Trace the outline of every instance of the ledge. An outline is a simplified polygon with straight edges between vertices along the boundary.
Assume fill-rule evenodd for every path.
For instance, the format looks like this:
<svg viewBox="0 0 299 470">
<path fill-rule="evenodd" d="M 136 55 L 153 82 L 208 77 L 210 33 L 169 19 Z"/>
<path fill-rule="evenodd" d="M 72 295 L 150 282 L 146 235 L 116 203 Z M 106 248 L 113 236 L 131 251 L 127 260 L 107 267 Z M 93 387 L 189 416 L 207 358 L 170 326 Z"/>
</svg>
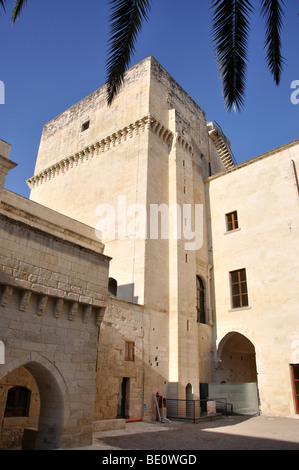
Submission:
<svg viewBox="0 0 299 470">
<path fill-rule="evenodd" d="M 242 307 L 230 309 L 227 311 L 232 312 L 236 312 L 240 311 L 251 310 L 252 307 L 250 306 L 246 307 Z"/>
</svg>

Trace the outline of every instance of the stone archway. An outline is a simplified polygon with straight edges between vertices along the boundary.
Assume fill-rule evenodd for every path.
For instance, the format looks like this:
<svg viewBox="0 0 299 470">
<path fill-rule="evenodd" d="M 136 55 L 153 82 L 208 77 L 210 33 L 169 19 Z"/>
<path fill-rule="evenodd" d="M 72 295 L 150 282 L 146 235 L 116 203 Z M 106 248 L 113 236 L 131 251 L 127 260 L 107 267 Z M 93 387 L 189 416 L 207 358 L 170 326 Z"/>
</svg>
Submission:
<svg viewBox="0 0 299 470">
<path fill-rule="evenodd" d="M 253 416 L 259 413 L 259 396 L 257 380 L 257 373 L 255 348 L 252 342 L 242 334 L 234 331 L 227 334 L 219 343 L 214 379 L 214 383 L 208 385 L 208 392 L 210 396 L 218 397 L 222 397 L 226 399 L 227 412 L 236 414 Z"/>
<path fill-rule="evenodd" d="M 189 418 L 194 416 L 194 411 L 193 392 L 192 384 L 188 383 L 185 389 L 186 408 L 186 416 Z"/>
<path fill-rule="evenodd" d="M 255 348 L 252 342 L 242 334 L 237 332 L 230 332 L 219 343 L 217 355 L 216 382 L 235 383 L 240 383 L 257 382 L 257 373 L 255 352 Z"/>
<path fill-rule="evenodd" d="M 34 353 L 21 357 L 11 363 L 7 364 L 4 370 L 0 372 L 0 379 L 5 376 L 4 372 L 8 373 L 21 366 L 28 370 L 33 377 L 38 387 L 40 398 L 40 411 L 38 427 L 35 438 L 32 442 L 32 450 L 42 450 L 57 449 L 61 447 L 61 442 L 65 427 L 65 421 L 69 414 L 69 402 L 65 384 L 62 377 L 54 364 L 45 358 Z"/>
</svg>

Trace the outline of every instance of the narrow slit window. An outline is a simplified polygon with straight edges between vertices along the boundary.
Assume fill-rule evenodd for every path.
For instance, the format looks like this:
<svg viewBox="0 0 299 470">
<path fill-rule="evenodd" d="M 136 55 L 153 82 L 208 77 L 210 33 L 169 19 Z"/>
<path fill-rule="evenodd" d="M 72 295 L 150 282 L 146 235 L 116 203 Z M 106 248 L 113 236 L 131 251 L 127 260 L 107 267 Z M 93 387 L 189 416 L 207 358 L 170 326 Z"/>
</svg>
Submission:
<svg viewBox="0 0 299 470">
<path fill-rule="evenodd" d="M 237 211 L 233 211 L 233 212 L 226 214 L 226 223 L 227 231 L 230 231 L 235 230 L 239 228 Z"/>
<path fill-rule="evenodd" d="M 292 372 L 292 376 L 294 395 L 296 409 L 296 413 L 299 414 L 299 364 L 292 364 L 291 366 Z"/>
<path fill-rule="evenodd" d="M 205 293 L 204 284 L 202 280 L 198 275 L 196 278 L 197 298 L 197 321 L 200 323 L 206 323 L 205 306 Z"/>
<path fill-rule="evenodd" d="M 131 341 L 126 341 L 125 346 L 125 360 L 128 361 L 134 361 L 135 357 L 135 342 Z"/>
<path fill-rule="evenodd" d="M 248 307 L 248 292 L 247 288 L 246 269 L 241 269 L 231 272 L 230 273 L 231 290 L 232 300 L 232 307 L 235 308 Z"/>
</svg>

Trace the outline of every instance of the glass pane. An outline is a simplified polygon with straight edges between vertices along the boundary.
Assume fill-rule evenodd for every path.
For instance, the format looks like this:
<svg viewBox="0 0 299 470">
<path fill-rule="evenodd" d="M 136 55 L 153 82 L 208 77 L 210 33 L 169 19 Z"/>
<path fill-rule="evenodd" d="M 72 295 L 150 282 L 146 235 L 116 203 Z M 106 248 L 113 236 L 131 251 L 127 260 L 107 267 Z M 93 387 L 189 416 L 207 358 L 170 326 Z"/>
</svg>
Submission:
<svg viewBox="0 0 299 470">
<path fill-rule="evenodd" d="M 242 295 L 242 305 L 243 307 L 248 306 L 248 298 L 247 294 L 243 294 L 245 295 Z"/>
<path fill-rule="evenodd" d="M 231 272 L 231 279 L 232 283 L 234 283 L 238 282 L 239 278 L 238 277 L 238 271 L 233 271 L 235 272 Z"/>
<path fill-rule="evenodd" d="M 246 282 L 242 282 L 240 286 L 241 286 L 241 293 L 243 294 L 247 294 L 247 284 Z"/>
<path fill-rule="evenodd" d="M 295 391 L 296 395 L 299 395 L 299 381 L 296 381 L 294 382 L 295 386 Z"/>
<path fill-rule="evenodd" d="M 235 295 L 239 295 L 240 291 L 240 288 L 239 284 L 233 284 L 232 287 L 232 294 Z"/>
<path fill-rule="evenodd" d="M 237 308 L 241 306 L 240 303 L 240 297 L 238 296 L 234 297 L 233 298 L 233 308 Z"/>
<path fill-rule="evenodd" d="M 293 368 L 294 379 L 297 380 L 299 380 L 299 365 L 294 365 Z"/>
<path fill-rule="evenodd" d="M 240 270 L 240 277 L 241 281 L 246 281 L 246 273 L 245 269 L 241 269 L 243 270 Z"/>
</svg>

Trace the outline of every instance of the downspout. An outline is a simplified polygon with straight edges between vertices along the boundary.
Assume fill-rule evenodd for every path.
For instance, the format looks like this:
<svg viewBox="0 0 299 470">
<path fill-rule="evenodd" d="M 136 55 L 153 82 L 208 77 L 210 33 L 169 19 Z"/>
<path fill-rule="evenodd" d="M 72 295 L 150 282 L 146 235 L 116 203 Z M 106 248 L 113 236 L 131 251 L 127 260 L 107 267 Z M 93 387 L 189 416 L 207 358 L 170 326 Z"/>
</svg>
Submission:
<svg viewBox="0 0 299 470">
<path fill-rule="evenodd" d="M 293 168 L 295 179 L 296 184 L 297 188 L 298 195 L 299 197 L 299 185 L 297 172 L 296 167 L 294 160 L 291 160 L 293 167 Z"/>
<path fill-rule="evenodd" d="M 210 138 L 208 130 L 207 133 L 207 143 L 208 157 L 208 161 L 209 173 L 209 177 L 212 176 L 211 164 L 210 155 Z"/>
</svg>

